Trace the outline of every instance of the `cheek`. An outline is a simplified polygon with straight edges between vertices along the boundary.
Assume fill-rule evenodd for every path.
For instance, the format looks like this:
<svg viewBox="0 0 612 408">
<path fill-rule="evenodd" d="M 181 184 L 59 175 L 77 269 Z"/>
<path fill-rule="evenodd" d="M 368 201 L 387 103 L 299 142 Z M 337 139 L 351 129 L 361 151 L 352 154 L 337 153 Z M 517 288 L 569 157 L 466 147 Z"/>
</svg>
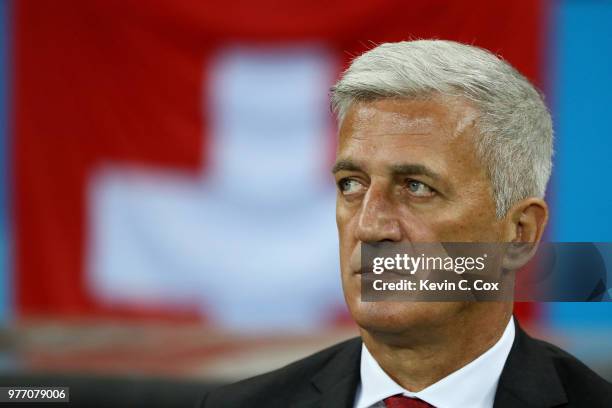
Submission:
<svg viewBox="0 0 612 408">
<path fill-rule="evenodd" d="M 355 210 L 348 208 L 341 203 L 337 203 L 336 208 L 336 221 L 338 230 L 339 248 L 341 269 L 345 270 L 349 263 L 358 242 L 355 232 L 357 215 Z"/>
<path fill-rule="evenodd" d="M 456 242 L 467 241 L 496 242 L 499 235 L 499 224 L 495 216 L 495 213 L 481 208 L 470 208 L 463 212 L 458 212 L 449 217 L 442 217 L 438 218 L 433 227 L 436 231 L 436 234 L 441 242 Z"/>
<path fill-rule="evenodd" d="M 492 198 L 487 196 L 472 205 L 469 210 L 469 214 L 466 215 L 465 220 L 468 221 L 464 227 L 465 230 L 468 231 L 474 241 L 478 240 L 482 241 L 495 242 L 499 240 L 501 225 L 496 215 L 496 208 Z"/>
<path fill-rule="evenodd" d="M 448 207 L 447 211 L 435 218 L 434 227 L 438 232 L 441 241 L 452 242 L 470 241 L 491 242 L 496 242 L 499 236 L 500 223 L 496 216 L 496 207 L 488 183 L 476 183 L 469 189 L 465 189 L 460 196 L 456 198 L 454 205 Z"/>
<path fill-rule="evenodd" d="M 412 242 L 435 242 L 439 240 L 438 232 L 435 224 L 436 224 L 438 217 L 430 214 L 419 214 L 418 212 L 407 209 L 402 209 L 399 216 L 399 221 L 402 231 L 402 235 L 408 240 Z"/>
<path fill-rule="evenodd" d="M 479 213 L 477 212 L 474 217 L 475 222 L 472 228 L 476 236 L 481 237 L 481 241 L 496 242 L 499 235 L 500 225 L 499 221 L 496 216 L 494 211 L 482 211 Z"/>
<path fill-rule="evenodd" d="M 340 242 L 341 244 L 345 241 L 351 236 L 351 231 L 355 228 L 353 227 L 355 216 L 355 211 L 348 208 L 341 202 L 338 200 L 336 204 L 336 221 Z"/>
<path fill-rule="evenodd" d="M 499 223 L 495 214 L 495 208 L 488 202 L 475 194 L 468 198 L 456 200 L 453 204 L 446 207 L 442 210 L 426 214 L 418 222 L 412 221 L 410 227 L 413 240 L 419 242 L 433 241 L 442 242 L 464 242 L 468 241 L 495 242 L 498 236 Z M 420 236 L 415 235 L 421 230 Z M 425 237 L 425 233 L 430 236 Z"/>
</svg>

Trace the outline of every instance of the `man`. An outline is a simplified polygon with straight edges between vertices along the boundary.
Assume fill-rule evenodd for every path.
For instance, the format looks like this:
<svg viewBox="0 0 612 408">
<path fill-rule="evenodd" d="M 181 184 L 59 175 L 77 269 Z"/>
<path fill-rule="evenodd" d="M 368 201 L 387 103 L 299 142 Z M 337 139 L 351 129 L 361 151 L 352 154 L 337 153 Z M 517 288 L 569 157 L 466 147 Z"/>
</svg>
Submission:
<svg viewBox="0 0 612 408">
<path fill-rule="evenodd" d="M 528 407 L 612 407 L 612 386 L 570 355 L 552 345 L 530 338 L 512 319 L 512 302 L 362 302 L 360 244 L 387 242 L 540 242 L 548 217 L 548 208 L 543 198 L 551 169 L 552 127 L 550 116 L 538 92 L 526 79 L 507 63 L 483 49 L 448 41 L 415 41 L 383 44 L 356 58 L 332 91 L 332 105 L 340 124 L 337 158 L 333 171 L 338 188 L 336 213 L 340 245 L 341 274 L 346 303 L 362 335 L 273 372 L 221 388 L 204 398 L 204 407 L 404 407 L 471 408 Z"/>
</svg>

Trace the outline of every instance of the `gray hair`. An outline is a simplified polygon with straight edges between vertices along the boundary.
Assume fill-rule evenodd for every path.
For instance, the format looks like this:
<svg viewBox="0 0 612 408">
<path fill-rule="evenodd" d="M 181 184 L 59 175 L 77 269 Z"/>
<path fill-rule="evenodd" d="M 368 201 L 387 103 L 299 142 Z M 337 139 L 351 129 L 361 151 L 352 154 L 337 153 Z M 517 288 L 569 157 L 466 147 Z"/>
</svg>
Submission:
<svg viewBox="0 0 612 408">
<path fill-rule="evenodd" d="M 475 124 L 480 134 L 476 142 L 477 153 L 484 163 L 492 184 L 497 216 L 501 219 L 516 202 L 528 197 L 544 197 L 552 165 L 552 120 L 541 95 L 529 81 L 509 64 L 487 50 L 457 42 L 437 40 L 420 40 L 382 44 L 354 59 L 349 67 L 331 90 L 332 109 L 341 123 L 352 104 L 357 101 L 369 101 L 385 98 L 415 98 L 436 94 L 463 97 L 472 102 L 480 114 Z"/>
</svg>

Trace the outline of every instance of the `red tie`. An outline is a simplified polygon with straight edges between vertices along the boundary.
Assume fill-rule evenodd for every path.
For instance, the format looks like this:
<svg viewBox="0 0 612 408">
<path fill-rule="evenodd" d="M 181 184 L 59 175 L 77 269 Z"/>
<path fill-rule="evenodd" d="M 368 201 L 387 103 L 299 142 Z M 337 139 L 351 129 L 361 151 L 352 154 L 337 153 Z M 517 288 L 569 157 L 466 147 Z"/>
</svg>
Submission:
<svg viewBox="0 0 612 408">
<path fill-rule="evenodd" d="M 404 396 L 400 394 L 398 395 L 392 396 L 384 399 L 385 406 L 388 408 L 435 408 L 430 404 L 424 401 L 417 398 L 413 398 Z"/>
</svg>

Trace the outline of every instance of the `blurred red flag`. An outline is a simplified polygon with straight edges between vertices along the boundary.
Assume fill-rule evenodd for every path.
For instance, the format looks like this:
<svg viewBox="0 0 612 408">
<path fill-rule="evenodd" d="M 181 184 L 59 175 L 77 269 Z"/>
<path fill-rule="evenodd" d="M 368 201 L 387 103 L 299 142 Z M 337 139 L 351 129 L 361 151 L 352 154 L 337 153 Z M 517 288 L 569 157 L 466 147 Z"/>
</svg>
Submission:
<svg viewBox="0 0 612 408">
<path fill-rule="evenodd" d="M 197 317 L 202 313 L 195 307 L 171 308 L 164 304 L 108 303 L 93 295 L 87 283 L 91 224 L 88 193 L 95 171 L 106 164 L 126 164 L 191 174 L 195 178 L 205 174 L 211 163 L 210 124 L 215 111 L 202 96 L 212 86 L 208 68 L 212 57 L 228 47 L 264 48 L 320 47 L 332 55 L 336 74 L 354 56 L 377 43 L 419 38 L 450 39 L 478 45 L 500 54 L 538 85 L 542 69 L 546 11 L 541 1 L 492 2 L 484 0 L 467 3 L 459 0 L 429 1 L 244 2 L 150 1 L 22 1 L 15 2 L 14 47 L 14 185 L 17 305 L 21 317 L 46 314 L 65 316 L 85 315 L 142 316 L 159 315 Z M 521 306 L 520 313 L 530 315 L 531 307 Z M 334 154 L 331 142 L 326 155 Z"/>
</svg>

